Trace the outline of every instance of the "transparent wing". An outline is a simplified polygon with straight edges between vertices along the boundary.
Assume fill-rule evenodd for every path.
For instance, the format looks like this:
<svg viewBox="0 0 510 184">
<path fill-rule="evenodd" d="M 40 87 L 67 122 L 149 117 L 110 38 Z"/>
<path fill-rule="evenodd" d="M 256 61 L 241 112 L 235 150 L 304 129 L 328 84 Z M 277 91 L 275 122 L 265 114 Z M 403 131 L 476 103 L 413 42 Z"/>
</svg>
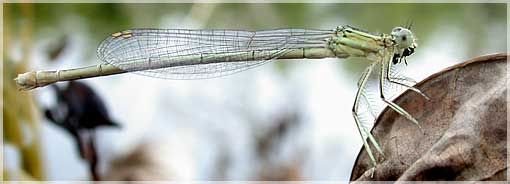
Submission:
<svg viewBox="0 0 510 184">
<path fill-rule="evenodd" d="M 196 30 L 174 29 L 133 29 L 114 34 L 102 42 L 97 51 L 98 57 L 103 61 L 118 67 L 124 70 L 154 77 L 172 79 L 193 79 L 217 77 L 231 74 L 261 65 L 279 57 L 291 49 L 320 47 L 324 47 L 327 40 L 335 30 L 286 29 L 281 29 L 258 31 L 253 32 L 237 30 Z M 155 63 L 164 67 L 154 68 Z"/>
</svg>

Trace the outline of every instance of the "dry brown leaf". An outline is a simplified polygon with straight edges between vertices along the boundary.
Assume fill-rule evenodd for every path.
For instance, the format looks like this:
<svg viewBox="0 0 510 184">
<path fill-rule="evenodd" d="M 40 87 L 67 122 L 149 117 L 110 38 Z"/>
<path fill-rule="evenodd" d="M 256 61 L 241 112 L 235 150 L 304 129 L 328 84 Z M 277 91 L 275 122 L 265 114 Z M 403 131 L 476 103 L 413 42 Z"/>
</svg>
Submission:
<svg viewBox="0 0 510 184">
<path fill-rule="evenodd" d="M 495 54 L 475 58 L 435 74 L 415 86 L 428 95 L 432 99 L 428 101 L 418 94 L 408 90 L 394 101 L 414 116 L 421 124 L 422 130 L 408 120 L 391 109 L 386 108 L 378 118 L 372 132 L 382 146 L 385 158 L 378 154 L 376 156 L 379 163 L 372 178 L 373 169 L 366 151 L 362 149 L 353 168 L 350 181 L 379 180 L 405 181 L 412 180 L 506 180 L 507 164 L 507 72 L 507 54 Z"/>
</svg>

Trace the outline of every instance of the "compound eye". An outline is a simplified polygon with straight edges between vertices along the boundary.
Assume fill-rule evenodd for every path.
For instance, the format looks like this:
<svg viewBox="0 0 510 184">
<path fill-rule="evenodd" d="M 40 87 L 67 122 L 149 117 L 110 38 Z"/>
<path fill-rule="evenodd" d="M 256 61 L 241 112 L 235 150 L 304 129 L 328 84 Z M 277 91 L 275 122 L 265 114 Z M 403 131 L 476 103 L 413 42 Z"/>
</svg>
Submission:
<svg viewBox="0 0 510 184">
<path fill-rule="evenodd" d="M 401 39 L 403 40 L 401 41 L 406 41 L 407 39 L 407 38 L 404 34 Z"/>
</svg>

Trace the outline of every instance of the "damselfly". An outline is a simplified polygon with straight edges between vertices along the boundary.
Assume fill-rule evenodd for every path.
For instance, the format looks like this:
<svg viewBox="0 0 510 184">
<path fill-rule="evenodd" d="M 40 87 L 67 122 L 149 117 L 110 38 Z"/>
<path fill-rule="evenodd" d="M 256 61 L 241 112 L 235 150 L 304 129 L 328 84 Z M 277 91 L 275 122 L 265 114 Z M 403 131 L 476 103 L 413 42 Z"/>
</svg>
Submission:
<svg viewBox="0 0 510 184">
<path fill-rule="evenodd" d="M 406 62 L 406 57 L 414 53 L 417 46 L 414 35 L 409 28 L 395 27 L 390 34 L 372 34 L 350 26 L 339 26 L 335 29 L 331 30 L 299 29 L 282 29 L 255 31 L 223 30 L 155 29 L 135 29 L 114 33 L 102 42 L 97 50 L 97 55 L 104 63 L 89 67 L 73 69 L 52 71 L 36 71 L 20 74 L 15 80 L 20 89 L 27 90 L 43 86 L 60 81 L 65 81 L 131 72 L 154 77 L 170 79 L 197 79 L 217 77 L 231 74 L 255 67 L 276 59 L 297 59 L 304 58 L 315 59 L 332 57 L 336 58 L 363 57 L 373 62 L 366 68 L 358 82 L 358 91 L 355 97 L 352 113 L 364 145 L 373 164 L 378 164 L 368 144 L 367 139 L 371 142 L 378 152 L 383 155 L 383 151 L 368 129 L 361 125 L 359 113 L 359 104 L 365 97 L 364 91 L 366 83 L 375 66 L 380 66 L 379 85 L 379 90 L 382 101 L 394 110 L 419 126 L 417 121 L 407 112 L 396 104 L 386 98 L 383 89 L 385 85 L 392 84 L 399 85 L 416 92 L 427 98 L 422 92 L 406 82 L 413 81 L 408 78 L 391 76 L 392 65 Z"/>
</svg>

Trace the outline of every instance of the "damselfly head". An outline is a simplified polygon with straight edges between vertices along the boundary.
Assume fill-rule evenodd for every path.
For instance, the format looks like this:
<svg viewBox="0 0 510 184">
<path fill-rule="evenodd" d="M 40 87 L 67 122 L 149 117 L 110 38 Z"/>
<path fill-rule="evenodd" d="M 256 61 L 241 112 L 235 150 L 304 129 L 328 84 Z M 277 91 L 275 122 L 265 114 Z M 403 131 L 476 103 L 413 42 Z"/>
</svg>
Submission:
<svg viewBox="0 0 510 184">
<path fill-rule="evenodd" d="M 408 49 L 412 49 L 414 50 L 417 46 L 416 42 L 414 35 L 409 29 L 401 27 L 396 27 L 392 30 L 391 34 L 393 38 L 396 43 L 399 50 Z"/>
<path fill-rule="evenodd" d="M 409 56 L 414 53 L 416 46 L 417 48 L 416 40 L 412 32 L 407 28 L 399 27 L 397 27 L 392 30 L 391 35 L 396 44 L 397 49 L 394 54 L 392 59 L 392 63 L 395 64 L 399 63 L 403 60 L 407 66 L 407 62 L 406 57 Z"/>
</svg>

